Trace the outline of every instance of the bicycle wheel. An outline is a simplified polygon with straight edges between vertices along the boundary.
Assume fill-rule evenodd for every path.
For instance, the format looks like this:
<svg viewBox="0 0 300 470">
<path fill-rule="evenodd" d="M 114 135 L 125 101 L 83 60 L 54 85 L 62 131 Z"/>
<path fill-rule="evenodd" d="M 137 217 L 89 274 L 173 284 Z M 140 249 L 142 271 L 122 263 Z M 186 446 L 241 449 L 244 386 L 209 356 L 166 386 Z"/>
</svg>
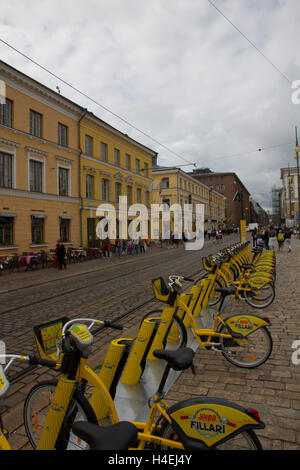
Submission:
<svg viewBox="0 0 300 470">
<path fill-rule="evenodd" d="M 247 430 L 236 435 L 232 437 L 228 440 L 213 448 L 213 450 L 263 450 L 262 446 L 256 434 L 253 430 Z M 160 437 L 178 442 L 178 436 L 173 429 L 171 424 L 164 419 L 162 423 L 160 432 L 159 433 L 159 437 Z M 162 450 L 168 450 L 173 447 L 162 446 L 157 446 Z M 199 450 L 203 449 L 203 450 L 207 449 L 204 445 L 204 443 L 201 447 L 201 442 L 199 439 Z M 189 450 L 187 447 L 185 450 Z M 192 448 L 195 450 L 195 447 Z"/>
<path fill-rule="evenodd" d="M 24 405 L 24 409 L 23 413 L 25 429 L 30 443 L 34 449 L 37 447 L 47 415 L 56 387 L 57 382 L 53 381 L 49 381 L 39 383 L 33 387 L 27 396 Z M 88 401 L 78 390 L 76 390 L 63 424 L 63 428 L 60 433 L 58 445 L 60 450 L 84 450 L 88 449 L 88 444 L 78 438 L 71 432 L 71 427 L 75 421 L 88 421 L 97 424 L 97 420 L 93 410 Z"/>
<path fill-rule="evenodd" d="M 255 308 L 265 308 L 271 304 L 275 298 L 275 289 L 273 283 L 269 282 L 269 283 L 265 285 L 262 289 L 258 290 L 244 291 L 244 297 L 247 303 L 251 306 Z"/>
<path fill-rule="evenodd" d="M 184 324 L 182 320 L 176 315 L 174 315 L 169 327 L 165 340 L 165 349 L 169 350 L 170 349 L 178 349 L 186 346 L 187 342 L 187 332 Z M 154 310 L 149 312 L 143 317 L 142 321 L 148 318 L 155 318 L 158 324 L 161 320 L 162 310 Z"/>
<path fill-rule="evenodd" d="M 229 339 L 220 337 L 222 352 L 223 355 L 228 361 L 236 366 L 244 368 L 255 368 L 267 361 L 271 354 L 273 346 L 273 341 L 268 329 L 264 326 L 262 326 L 241 340 L 230 338 Z M 221 325 L 219 332 L 225 334 L 229 332 L 224 325 Z"/>
</svg>

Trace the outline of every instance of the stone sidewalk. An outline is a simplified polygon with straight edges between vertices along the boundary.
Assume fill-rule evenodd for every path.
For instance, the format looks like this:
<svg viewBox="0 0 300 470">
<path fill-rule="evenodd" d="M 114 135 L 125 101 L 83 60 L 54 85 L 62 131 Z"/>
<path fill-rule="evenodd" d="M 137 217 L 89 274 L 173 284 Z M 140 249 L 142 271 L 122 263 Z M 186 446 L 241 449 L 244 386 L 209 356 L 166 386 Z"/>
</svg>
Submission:
<svg viewBox="0 0 300 470">
<path fill-rule="evenodd" d="M 292 239 L 292 252 L 276 252 L 277 265 L 276 298 L 270 306 L 261 310 L 250 307 L 246 302 L 236 300 L 231 298 L 225 309 L 225 314 L 249 312 L 269 317 L 271 321 L 270 331 L 273 339 L 273 351 L 268 361 L 257 369 L 247 370 L 233 366 L 219 353 L 198 348 L 195 359 L 195 364 L 197 368 L 197 375 L 193 376 L 190 370 L 184 372 L 173 386 L 167 397 L 171 402 L 194 397 L 198 395 L 223 398 L 244 406 L 257 409 L 262 420 L 266 425 L 265 429 L 258 432 L 263 448 L 267 450 L 300 450 L 300 340 L 297 349 L 293 349 L 293 342 L 300 339 L 300 240 Z"/>
</svg>

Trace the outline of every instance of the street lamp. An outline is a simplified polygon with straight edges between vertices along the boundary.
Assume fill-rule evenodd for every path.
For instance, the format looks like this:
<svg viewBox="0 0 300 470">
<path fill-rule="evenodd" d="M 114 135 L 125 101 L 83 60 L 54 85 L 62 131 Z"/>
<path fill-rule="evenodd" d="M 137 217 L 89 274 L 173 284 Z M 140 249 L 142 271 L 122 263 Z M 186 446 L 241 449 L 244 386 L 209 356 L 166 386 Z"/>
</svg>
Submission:
<svg viewBox="0 0 300 470">
<path fill-rule="evenodd" d="M 299 179 L 300 181 L 299 174 L 299 156 L 300 148 L 298 145 L 298 140 L 297 129 L 297 125 L 295 128 L 296 145 L 295 150 L 295 158 L 297 161 L 297 176 L 298 196 L 298 212 L 296 212 L 296 226 L 298 234 L 298 239 L 300 236 L 299 230 L 300 216 L 300 190 Z"/>
</svg>

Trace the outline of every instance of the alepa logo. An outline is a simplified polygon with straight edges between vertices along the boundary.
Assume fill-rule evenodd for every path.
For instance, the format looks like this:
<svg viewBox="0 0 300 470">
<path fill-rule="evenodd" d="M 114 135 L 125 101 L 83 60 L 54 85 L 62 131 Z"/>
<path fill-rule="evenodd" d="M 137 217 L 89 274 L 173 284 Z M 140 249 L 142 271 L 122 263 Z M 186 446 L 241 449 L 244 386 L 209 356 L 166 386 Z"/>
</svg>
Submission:
<svg viewBox="0 0 300 470">
<path fill-rule="evenodd" d="M 255 324 L 246 317 L 243 317 L 236 321 L 234 325 L 235 327 L 236 328 L 243 331 L 248 331 L 253 329 L 254 325 Z"/>
<path fill-rule="evenodd" d="M 190 429 L 195 431 L 200 434 L 205 438 L 209 439 L 218 435 L 222 435 L 226 434 L 227 430 L 227 426 L 234 428 L 236 427 L 236 424 L 230 421 L 225 417 L 222 418 L 219 414 L 212 409 L 208 408 L 202 408 L 196 411 L 195 416 L 181 416 L 181 419 L 190 419 Z"/>
<path fill-rule="evenodd" d="M 145 239 L 160 240 L 158 239 L 171 240 L 171 229 L 176 240 L 181 240 L 184 234 L 188 241 L 185 245 L 185 250 L 202 250 L 204 243 L 204 204 L 196 204 L 194 208 L 192 204 L 184 204 L 183 210 L 180 204 L 173 204 L 170 206 L 166 204 L 151 204 L 150 210 L 147 206 L 139 203 L 128 206 L 128 201 L 127 196 L 119 196 L 118 212 L 113 204 L 102 204 L 97 207 L 96 213 L 96 217 L 100 219 L 96 227 L 96 235 L 101 240 L 109 239 L 114 240 L 118 238 L 122 240 L 133 239 L 131 240 Z"/>
</svg>

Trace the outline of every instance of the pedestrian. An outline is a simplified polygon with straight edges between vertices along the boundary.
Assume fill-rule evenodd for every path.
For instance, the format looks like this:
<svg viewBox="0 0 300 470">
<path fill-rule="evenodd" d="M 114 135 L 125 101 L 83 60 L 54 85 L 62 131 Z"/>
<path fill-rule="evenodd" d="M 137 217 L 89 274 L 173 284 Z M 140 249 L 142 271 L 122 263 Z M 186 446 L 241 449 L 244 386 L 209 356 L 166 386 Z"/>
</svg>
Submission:
<svg viewBox="0 0 300 470">
<path fill-rule="evenodd" d="M 144 239 L 140 237 L 139 239 L 139 243 L 140 253 L 145 253 L 145 243 Z"/>
<path fill-rule="evenodd" d="M 256 246 L 260 246 L 264 245 L 263 236 L 263 232 L 261 227 L 259 227 L 256 234 Z"/>
<path fill-rule="evenodd" d="M 134 254 L 138 255 L 139 243 L 139 239 L 136 237 L 133 241 L 133 254 Z"/>
<path fill-rule="evenodd" d="M 276 236 L 276 232 L 273 227 L 274 226 L 270 226 L 268 236 L 269 234 L 269 241 L 268 239 L 269 245 L 269 249 L 273 251 L 275 251 L 276 242 L 277 238 Z"/>
<path fill-rule="evenodd" d="M 57 243 L 55 251 L 56 256 L 58 261 L 60 271 L 64 265 L 65 270 L 66 268 L 66 264 L 65 259 L 66 253 L 65 248 L 63 244 Z"/>
<path fill-rule="evenodd" d="M 285 243 L 286 248 L 287 246 L 288 252 L 291 252 L 291 230 L 287 228 L 286 228 L 284 233 Z"/>
<path fill-rule="evenodd" d="M 127 244 L 127 251 L 129 255 L 132 255 L 133 247 L 133 243 L 131 239 L 128 239 Z"/>
<path fill-rule="evenodd" d="M 262 238 L 264 242 L 265 249 L 268 250 L 269 250 L 269 231 L 267 227 L 266 226 L 263 232 Z"/>
<path fill-rule="evenodd" d="M 104 252 L 104 256 L 105 258 L 109 258 L 110 257 L 111 247 L 110 240 L 107 238 L 104 242 L 103 250 Z"/>
<path fill-rule="evenodd" d="M 117 256 L 121 257 L 122 253 L 122 240 L 118 239 L 116 239 L 116 256 Z"/>
<path fill-rule="evenodd" d="M 253 247 L 257 246 L 256 245 L 257 232 L 257 228 L 255 227 L 252 231 Z"/>
<path fill-rule="evenodd" d="M 284 239 L 285 240 L 283 231 L 280 229 L 277 236 L 278 246 L 278 250 L 279 252 L 283 250 L 284 243 Z"/>
</svg>

